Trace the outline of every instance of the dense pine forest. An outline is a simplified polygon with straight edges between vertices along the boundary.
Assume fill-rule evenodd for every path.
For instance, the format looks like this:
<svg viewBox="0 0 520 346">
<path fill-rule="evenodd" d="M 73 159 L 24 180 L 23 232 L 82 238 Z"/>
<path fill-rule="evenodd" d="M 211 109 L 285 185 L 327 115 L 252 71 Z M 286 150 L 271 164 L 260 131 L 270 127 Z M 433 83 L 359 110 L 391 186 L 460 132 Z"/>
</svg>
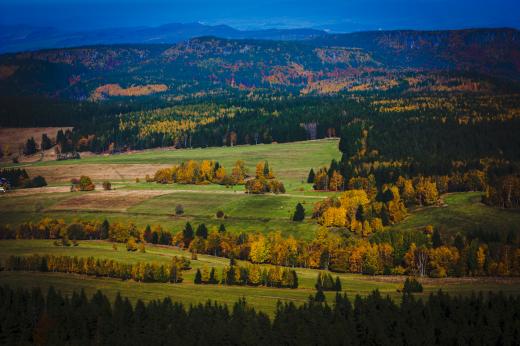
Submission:
<svg viewBox="0 0 520 346">
<path fill-rule="evenodd" d="M 6 344 L 81 344 L 85 343 L 108 344 L 198 344 L 209 343 L 221 345 L 237 344 L 260 345 L 270 344 L 301 345 L 321 345 L 344 344 L 360 345 L 373 344 L 381 345 L 414 344 L 441 345 L 491 344 L 514 345 L 520 332 L 518 323 L 519 299 L 498 294 L 476 295 L 465 298 L 452 297 L 441 292 L 431 295 L 426 300 L 416 299 L 410 294 L 403 295 L 402 302 L 397 304 L 384 297 L 377 291 L 364 298 L 357 296 L 353 298 L 338 294 L 334 301 L 324 303 L 312 296 L 304 306 L 296 306 L 292 303 L 278 304 L 274 320 L 248 306 L 246 299 L 240 300 L 230 307 L 209 301 L 205 304 L 186 306 L 168 299 L 144 303 L 140 300 L 133 306 L 128 299 L 118 295 L 113 304 L 101 291 L 88 298 L 84 292 L 75 292 L 70 296 L 65 296 L 51 287 L 45 295 L 40 289 L 28 290 L 15 290 L 3 285 L 0 289 L 0 340 Z"/>
</svg>

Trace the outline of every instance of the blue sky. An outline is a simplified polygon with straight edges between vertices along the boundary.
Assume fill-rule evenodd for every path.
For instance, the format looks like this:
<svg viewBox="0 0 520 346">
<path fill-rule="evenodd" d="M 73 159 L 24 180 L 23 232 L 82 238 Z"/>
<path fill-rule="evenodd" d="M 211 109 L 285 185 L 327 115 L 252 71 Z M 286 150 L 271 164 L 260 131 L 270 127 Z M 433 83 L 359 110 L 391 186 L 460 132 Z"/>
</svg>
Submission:
<svg viewBox="0 0 520 346">
<path fill-rule="evenodd" d="M 174 22 L 200 22 L 210 24 L 226 24 L 243 29 L 254 29 L 270 27 L 311 27 L 343 32 L 363 30 L 392 29 L 441 29 L 479 27 L 511 27 L 520 28 L 520 0 L 380 0 L 256 0 L 212 0 L 126 0 L 0 0 L 0 24 L 8 25 L 17 24 L 30 24 L 38 26 L 50 26 L 69 29 L 134 26 L 154 26 Z"/>
</svg>

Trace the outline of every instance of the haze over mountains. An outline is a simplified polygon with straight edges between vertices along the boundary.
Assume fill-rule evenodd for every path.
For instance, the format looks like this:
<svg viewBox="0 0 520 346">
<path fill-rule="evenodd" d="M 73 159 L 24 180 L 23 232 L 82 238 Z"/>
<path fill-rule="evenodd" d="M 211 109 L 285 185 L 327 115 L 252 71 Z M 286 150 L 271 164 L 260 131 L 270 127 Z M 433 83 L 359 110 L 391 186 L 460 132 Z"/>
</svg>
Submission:
<svg viewBox="0 0 520 346">
<path fill-rule="evenodd" d="M 66 30 L 53 27 L 34 27 L 25 25 L 5 26 L 0 26 L 0 53 L 34 50 L 48 48 L 60 48 L 91 45 L 123 44 L 130 43 L 148 44 L 175 43 L 191 38 L 205 36 L 212 36 L 231 39 L 258 39 L 281 40 L 303 40 L 325 35 L 325 31 L 305 28 L 299 29 L 238 30 L 226 25 L 206 25 L 198 23 L 172 23 L 154 27 L 141 26 L 137 27 L 127 27 L 77 31 Z"/>
</svg>

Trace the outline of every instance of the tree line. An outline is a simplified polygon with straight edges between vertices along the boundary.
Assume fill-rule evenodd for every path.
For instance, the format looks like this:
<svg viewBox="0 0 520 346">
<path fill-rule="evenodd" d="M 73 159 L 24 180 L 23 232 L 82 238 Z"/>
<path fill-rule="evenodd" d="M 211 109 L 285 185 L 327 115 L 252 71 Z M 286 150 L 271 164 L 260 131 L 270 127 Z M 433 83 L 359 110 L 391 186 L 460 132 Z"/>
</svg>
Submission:
<svg viewBox="0 0 520 346">
<path fill-rule="evenodd" d="M 116 278 L 124 280 L 133 280 L 139 282 L 162 282 L 179 283 L 183 281 L 182 271 L 190 269 L 189 265 L 189 260 L 175 256 L 169 264 L 145 263 L 141 262 L 133 264 L 118 262 L 113 260 L 90 257 L 85 258 L 81 257 L 60 255 L 42 255 L 35 254 L 28 256 L 11 256 L 6 259 L 2 266 L 3 269 L 9 271 L 30 271 L 70 273 L 101 277 Z"/>
<path fill-rule="evenodd" d="M 237 265 L 232 258 L 230 265 L 223 268 L 221 274 L 221 279 L 218 278 L 215 268 L 208 269 L 207 266 L 201 269 L 197 269 L 194 280 L 194 284 L 216 284 L 220 283 L 226 285 L 237 285 L 260 286 L 283 288 L 298 288 L 298 277 L 296 271 L 294 270 L 277 266 L 267 268 L 256 265 L 243 266 Z"/>
<path fill-rule="evenodd" d="M 233 185 L 244 184 L 244 181 L 247 176 L 247 171 L 244 162 L 239 159 L 228 174 L 224 166 L 217 161 L 211 160 L 204 160 L 200 162 L 190 160 L 177 165 L 175 165 L 170 168 L 165 168 L 157 170 L 152 179 L 148 176 L 144 179 L 148 182 L 152 181 L 164 184 L 172 183 L 187 184 L 207 184 L 211 183 L 225 185 Z"/>
<path fill-rule="evenodd" d="M 280 232 L 271 232 L 266 235 L 259 233 L 236 233 L 227 231 L 224 227 L 209 229 L 203 224 L 193 227 L 188 221 L 183 229 L 176 232 L 165 231 L 159 225 L 140 229 L 133 224 L 110 223 L 106 220 L 102 222 L 80 221 L 69 224 L 59 220 L 44 219 L 39 223 L 24 223 L 15 228 L 4 226 L 0 226 L 0 239 L 105 239 L 115 242 L 144 244 L 150 239 L 160 244 L 176 246 L 196 254 L 206 254 L 249 261 L 255 264 L 271 264 L 277 266 L 323 269 L 337 272 L 360 273 L 370 275 L 405 274 L 436 277 L 457 276 L 520 276 L 520 237 L 515 231 L 503 232 L 476 229 L 463 235 L 449 233 L 442 227 L 427 226 L 421 230 L 396 230 L 373 233 L 370 238 L 350 237 L 333 228 L 320 227 L 312 240 L 295 239 L 293 236 L 283 237 Z M 157 236 L 153 237 L 152 228 Z"/>
<path fill-rule="evenodd" d="M 451 296 L 440 291 L 422 299 L 416 299 L 411 295 L 404 295 L 399 304 L 375 291 L 366 297 L 356 296 L 352 299 L 338 293 L 330 304 L 317 301 L 312 297 L 305 303 L 298 306 L 292 302 L 278 303 L 273 319 L 249 306 L 245 299 L 240 299 L 230 307 L 212 301 L 187 306 L 166 298 L 145 303 L 140 299 L 134 304 L 119 294 L 112 301 L 100 291 L 89 297 L 82 291 L 66 296 L 51 286 L 45 295 L 41 289 L 15 289 L 3 285 L 0 289 L 0 341 L 5 344 L 92 344 L 167 344 L 172 343 L 186 345 L 204 344 L 291 345 L 334 345 L 338 344 L 361 345 L 374 344 L 387 345 L 417 344 L 430 345 L 519 344 L 520 332 L 517 315 L 520 308 L 520 298 L 499 293 L 473 294 L 465 297 Z"/>
<path fill-rule="evenodd" d="M 0 177 L 2 180 L 0 184 L 5 188 L 29 188 L 42 187 L 47 185 L 45 178 L 39 175 L 32 178 L 31 179 L 25 169 L 15 168 L 0 169 Z"/>
</svg>

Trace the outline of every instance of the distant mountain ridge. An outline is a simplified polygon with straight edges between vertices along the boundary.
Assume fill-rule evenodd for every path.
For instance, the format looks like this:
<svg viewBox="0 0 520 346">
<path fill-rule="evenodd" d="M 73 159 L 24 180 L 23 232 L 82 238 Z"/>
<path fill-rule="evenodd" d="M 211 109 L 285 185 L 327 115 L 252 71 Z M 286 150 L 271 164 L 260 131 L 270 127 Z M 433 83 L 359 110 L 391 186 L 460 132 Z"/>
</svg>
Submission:
<svg viewBox="0 0 520 346">
<path fill-rule="evenodd" d="M 508 28 L 497 28 L 495 29 L 474 29 L 431 31 L 422 31 L 404 30 L 360 32 L 356 33 L 323 35 L 312 39 L 312 43 L 317 46 L 336 46 L 362 49 L 372 54 L 374 58 L 382 62 L 387 66 L 398 68 L 452 69 L 469 71 L 476 70 L 482 73 L 513 79 L 518 79 L 520 75 L 520 30 Z"/>
<path fill-rule="evenodd" d="M 278 40 L 304 40 L 326 35 L 325 31 L 305 28 L 297 29 L 238 30 L 226 25 L 206 25 L 198 23 L 172 23 L 154 27 L 136 27 L 100 29 L 89 31 L 67 31 L 49 27 L 13 26 L 0 26 L 0 53 L 30 51 L 41 49 L 62 48 L 91 45 L 126 44 L 172 44 L 196 37 L 209 36 L 231 39 L 255 39 Z"/>
<path fill-rule="evenodd" d="M 39 95 L 54 98 L 81 100 L 99 100 L 116 97 L 143 96 L 149 95 L 183 97 L 253 91 L 270 93 L 317 94 L 333 94 L 341 92 L 404 90 L 423 92 L 491 91 L 495 87 L 504 85 L 511 90 L 520 86 L 520 31 L 511 29 L 475 29 L 448 31 L 410 31 L 368 32 L 348 34 L 320 34 L 310 38 L 307 31 L 285 31 L 261 32 L 253 35 L 268 37 L 279 35 L 299 35 L 300 40 L 228 39 L 211 36 L 198 37 L 171 44 L 122 44 L 86 45 L 79 47 L 41 50 L 32 52 L 12 53 L 0 55 L 0 94 L 4 96 Z M 217 31 L 234 33 L 233 29 L 224 26 Z M 177 34 L 186 26 L 173 26 Z M 171 32 L 173 28 L 167 28 L 159 32 Z M 194 25 L 201 30 L 207 30 L 204 26 Z"/>
</svg>

